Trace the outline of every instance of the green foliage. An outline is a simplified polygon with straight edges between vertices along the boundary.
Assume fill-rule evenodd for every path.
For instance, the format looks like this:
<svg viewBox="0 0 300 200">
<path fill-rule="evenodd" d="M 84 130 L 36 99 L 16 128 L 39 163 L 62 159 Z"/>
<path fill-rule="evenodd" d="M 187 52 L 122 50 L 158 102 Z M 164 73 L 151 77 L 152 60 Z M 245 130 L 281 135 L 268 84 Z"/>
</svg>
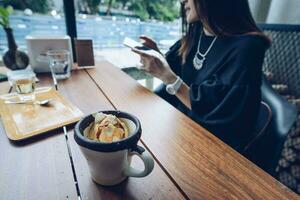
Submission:
<svg viewBox="0 0 300 200">
<path fill-rule="evenodd" d="M 124 9 L 126 5 L 129 1 L 130 0 L 117 0 L 117 2 L 120 2 L 122 6 L 123 10 Z"/>
<path fill-rule="evenodd" d="M 176 0 L 177 1 L 171 0 L 153 0 L 151 1 L 144 1 L 146 5 L 146 10 L 148 13 L 150 18 L 151 18 L 163 21 L 171 21 L 179 17 L 179 7 L 176 6 L 176 2 L 179 2 Z"/>
<path fill-rule="evenodd" d="M 104 4 L 108 6 L 110 1 L 112 1 L 112 3 L 111 7 L 116 8 L 125 9 L 125 7 L 143 20 L 152 19 L 156 19 L 162 21 L 171 21 L 179 17 L 179 1 L 177 0 L 104 0 Z"/>
<path fill-rule="evenodd" d="M 128 9 L 132 11 L 143 20 L 149 19 L 150 17 L 148 13 L 145 9 L 144 4 L 142 0 L 141 1 L 135 0 L 129 7 Z"/>
<path fill-rule="evenodd" d="M 8 28 L 10 27 L 9 20 L 9 15 L 13 12 L 13 8 L 12 6 L 8 6 L 5 8 L 1 6 L 0 7 L 0 25 L 4 27 L 2 28 Z"/>
<path fill-rule="evenodd" d="M 33 12 L 42 13 L 47 13 L 51 8 L 52 2 L 53 4 L 52 0 L 3 0 L 3 5 L 6 6 L 10 5 L 10 6 L 14 7 L 14 8 L 19 10 L 23 10 L 27 8 L 31 9 Z"/>
<path fill-rule="evenodd" d="M 97 14 L 99 11 L 99 5 L 101 1 L 102 0 L 81 0 L 77 2 L 81 5 L 82 5 L 84 10 L 89 14 Z"/>
<path fill-rule="evenodd" d="M 108 6 L 107 11 L 109 11 L 111 8 L 124 9 L 131 11 L 137 16 L 144 20 L 150 19 L 154 19 L 162 21 L 171 21 L 179 17 L 179 0 L 104 0 L 104 5 Z M 3 5 L 6 6 L 10 5 L 17 9 L 23 10 L 27 8 L 31 9 L 34 12 L 43 13 L 47 13 L 51 8 L 52 3 L 53 5 L 53 0 L 3 0 Z M 101 0 L 79 0 L 77 3 L 81 5 L 81 10 L 89 14 L 95 14 L 99 13 L 99 7 Z M 106 13 L 110 15 L 110 12 Z"/>
<path fill-rule="evenodd" d="M 50 0 L 26 0 L 29 10 L 30 8 L 33 12 L 46 13 L 51 9 L 50 4 Z"/>
</svg>

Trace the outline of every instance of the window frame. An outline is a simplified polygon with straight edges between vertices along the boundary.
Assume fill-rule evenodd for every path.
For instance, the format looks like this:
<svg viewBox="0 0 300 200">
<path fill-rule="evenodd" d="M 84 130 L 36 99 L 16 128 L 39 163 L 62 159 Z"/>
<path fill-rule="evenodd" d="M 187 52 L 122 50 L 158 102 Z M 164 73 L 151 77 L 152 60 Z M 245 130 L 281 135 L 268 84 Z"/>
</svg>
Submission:
<svg viewBox="0 0 300 200">
<path fill-rule="evenodd" d="M 65 17 L 65 21 L 67 36 L 68 34 L 71 39 L 72 46 L 73 58 L 74 62 L 76 62 L 76 57 L 74 39 L 77 38 L 77 31 L 76 22 L 75 9 L 74 0 L 63 0 L 64 11 Z"/>
</svg>

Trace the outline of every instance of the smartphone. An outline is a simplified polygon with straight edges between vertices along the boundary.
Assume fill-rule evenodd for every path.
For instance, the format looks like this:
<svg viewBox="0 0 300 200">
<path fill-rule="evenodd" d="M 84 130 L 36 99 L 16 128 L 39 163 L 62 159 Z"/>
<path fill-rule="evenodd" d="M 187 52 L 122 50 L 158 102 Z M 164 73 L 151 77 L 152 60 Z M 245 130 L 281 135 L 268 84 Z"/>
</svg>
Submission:
<svg viewBox="0 0 300 200">
<path fill-rule="evenodd" d="M 128 37 L 126 37 L 123 42 L 124 45 L 128 47 L 133 49 L 134 48 L 142 50 L 149 50 L 151 49 L 147 47 L 142 44 L 141 43 L 134 40 Z"/>
</svg>

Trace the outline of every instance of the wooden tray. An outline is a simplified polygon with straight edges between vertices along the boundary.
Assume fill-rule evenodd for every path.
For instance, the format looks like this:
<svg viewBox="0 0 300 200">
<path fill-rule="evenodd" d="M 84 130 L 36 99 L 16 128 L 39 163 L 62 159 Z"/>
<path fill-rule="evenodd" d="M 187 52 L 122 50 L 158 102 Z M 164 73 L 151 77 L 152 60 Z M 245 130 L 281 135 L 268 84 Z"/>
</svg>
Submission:
<svg viewBox="0 0 300 200">
<path fill-rule="evenodd" d="M 9 94 L 0 96 L 0 115 L 6 131 L 7 137 L 12 140 L 16 141 L 26 139 L 30 137 L 45 133 L 45 132 L 79 121 L 83 114 L 79 109 L 63 98 L 63 96 L 52 88 L 46 87 L 48 88 L 36 88 L 36 100 L 53 99 L 48 106 L 44 106 L 29 104 L 5 104 L 4 101 L 6 100 L 17 101 L 18 97 L 16 93 Z"/>
</svg>

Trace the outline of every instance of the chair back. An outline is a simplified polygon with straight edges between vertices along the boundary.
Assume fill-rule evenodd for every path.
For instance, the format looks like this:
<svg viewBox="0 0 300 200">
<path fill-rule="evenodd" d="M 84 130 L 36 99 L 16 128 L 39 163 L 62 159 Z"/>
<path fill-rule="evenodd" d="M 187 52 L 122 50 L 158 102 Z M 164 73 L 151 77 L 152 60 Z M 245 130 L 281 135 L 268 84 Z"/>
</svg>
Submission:
<svg viewBox="0 0 300 200">
<path fill-rule="evenodd" d="M 250 160 L 252 158 L 249 156 L 253 156 L 253 154 L 251 154 L 251 150 L 254 149 L 256 144 L 260 139 L 266 131 L 266 130 L 270 123 L 272 118 L 272 111 L 270 107 L 264 102 L 262 101 L 260 104 L 259 112 L 258 115 L 256 123 L 254 129 L 253 134 L 253 139 L 246 145 L 245 150 L 245 152 L 249 155 L 247 156 Z"/>
<path fill-rule="evenodd" d="M 268 105 L 271 110 L 272 116 L 269 123 L 267 127 L 263 129 L 264 131 L 253 144 L 246 154 L 248 158 L 260 167 L 273 176 L 275 176 L 275 170 L 277 166 L 283 147 L 285 141 L 287 136 L 293 125 L 296 121 L 297 117 L 297 108 L 282 97 L 275 91 L 265 77 L 263 76 L 261 89 L 262 93 L 262 100 Z"/>
<path fill-rule="evenodd" d="M 262 30 L 272 41 L 271 46 L 266 53 L 263 68 L 264 72 L 271 72 L 273 76 L 272 79 L 277 82 L 286 84 L 289 88 L 289 92 L 298 98 L 300 98 L 300 25 L 294 25 L 272 24 L 259 24 L 259 26 Z"/>
</svg>

